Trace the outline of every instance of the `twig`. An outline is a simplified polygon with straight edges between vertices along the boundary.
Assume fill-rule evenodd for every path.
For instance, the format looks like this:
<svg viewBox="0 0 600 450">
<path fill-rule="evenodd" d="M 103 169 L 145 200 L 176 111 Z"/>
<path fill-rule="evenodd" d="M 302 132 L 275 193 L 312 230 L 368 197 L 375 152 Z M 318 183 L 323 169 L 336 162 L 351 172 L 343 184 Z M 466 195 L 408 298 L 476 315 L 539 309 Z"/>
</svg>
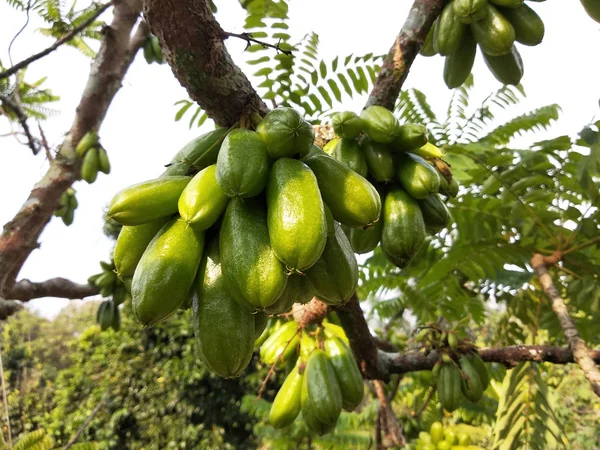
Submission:
<svg viewBox="0 0 600 450">
<path fill-rule="evenodd" d="M 575 278 L 582 280 L 584 278 L 571 270 L 563 266 L 559 266 L 558 263 L 554 263 L 553 266 L 557 268 L 558 270 L 562 271 Z"/>
<path fill-rule="evenodd" d="M 41 143 L 43 147 L 45 150 L 48 161 L 52 161 L 53 160 L 53 156 L 52 154 L 43 129 L 38 121 L 38 128 L 41 138 Z"/>
<path fill-rule="evenodd" d="M 1 385 L 3 396 L 3 400 L 6 417 L 8 438 L 9 444 L 9 448 L 12 448 L 12 438 L 10 421 L 8 405 L 7 398 L 7 394 L 4 376 L 4 372 L 1 351 L 0 352 L 0 377 Z M 4 441 L 3 433 L 0 430 L 0 434 L 2 434 L 2 440 Z"/>
<path fill-rule="evenodd" d="M 63 450 L 68 450 L 78 439 L 85 430 L 90 424 L 94 417 L 99 411 L 102 406 L 108 398 L 109 394 L 108 388 L 101 399 L 94 408 L 82 426 L 77 432 L 68 442 L 63 448 Z"/>
<path fill-rule="evenodd" d="M 532 258 L 531 263 L 546 295 L 551 301 L 553 309 L 557 316 L 568 344 L 573 353 L 573 357 L 590 383 L 594 392 L 600 397 L 600 371 L 592 358 L 590 351 L 579 334 L 563 300 L 560 295 L 549 274 L 543 256 L 539 254 L 535 254 Z"/>
<path fill-rule="evenodd" d="M 19 70 L 26 67 L 33 62 L 45 56 L 54 51 L 59 47 L 70 40 L 90 25 L 105 11 L 113 4 L 110 2 L 100 6 L 94 13 L 92 16 L 59 39 L 49 47 L 19 62 L 11 67 L 0 73 L 0 79 L 6 78 L 17 72 Z"/>
<path fill-rule="evenodd" d="M 287 348 L 295 337 L 301 332 L 302 328 L 299 327 L 296 331 L 294 335 L 289 339 L 282 351 L 275 362 L 271 366 L 268 373 L 263 381 L 259 390 L 257 394 L 257 397 L 255 401 L 261 398 L 264 391 L 268 382 L 274 373 L 277 365 L 281 361 L 283 361 L 283 356 Z"/>
<path fill-rule="evenodd" d="M 376 391 L 380 406 L 384 408 L 385 416 L 385 422 L 387 425 L 387 433 L 394 444 L 400 447 L 406 446 L 406 441 L 402 431 L 402 428 L 399 423 L 393 410 L 392 410 L 390 402 L 388 402 L 384 389 L 383 382 L 380 380 L 374 380 L 373 382 L 375 390 Z"/>
<path fill-rule="evenodd" d="M 281 40 L 275 45 L 253 38 L 252 34 L 244 32 L 239 34 L 225 31 L 223 31 L 223 39 L 228 39 L 226 38 L 233 37 L 238 38 L 243 40 L 247 42 L 246 50 L 250 47 L 251 43 L 255 43 L 260 45 L 264 48 L 271 48 L 275 49 L 278 53 L 282 53 L 286 55 L 292 55 L 292 51 L 282 49 L 280 45 L 281 44 Z"/>
<path fill-rule="evenodd" d="M 598 236 L 594 238 L 574 247 L 572 247 L 562 252 L 563 256 L 583 249 L 595 244 L 595 243 L 600 242 L 600 236 Z"/>
<path fill-rule="evenodd" d="M 426 408 L 428 404 L 432 398 L 435 391 L 435 387 L 430 387 L 424 399 L 423 403 L 419 409 L 415 412 L 412 412 L 411 415 L 412 417 L 417 418 L 421 415 Z"/>
<path fill-rule="evenodd" d="M 0 101 L 14 112 L 27 138 L 29 147 L 35 156 L 39 152 L 39 148 L 36 145 L 36 139 L 32 135 L 30 131 L 29 127 L 27 123 L 27 116 L 16 102 L 14 102 L 8 97 L 0 94 Z"/>
</svg>

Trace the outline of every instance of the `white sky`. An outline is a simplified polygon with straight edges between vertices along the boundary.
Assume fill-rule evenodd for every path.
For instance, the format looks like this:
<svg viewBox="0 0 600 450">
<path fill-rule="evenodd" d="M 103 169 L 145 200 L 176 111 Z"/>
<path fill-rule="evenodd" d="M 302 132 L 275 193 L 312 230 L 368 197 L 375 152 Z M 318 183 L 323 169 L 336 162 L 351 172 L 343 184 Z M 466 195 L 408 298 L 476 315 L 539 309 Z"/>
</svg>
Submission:
<svg viewBox="0 0 600 450">
<path fill-rule="evenodd" d="M 95 184 L 75 183 L 79 204 L 73 225 L 65 227 L 60 219 L 54 218 L 41 236 L 41 249 L 34 251 L 19 276 L 36 281 L 58 276 L 84 283 L 88 276 L 99 271 L 98 260 L 108 258 L 112 243 L 102 233 L 102 211 L 114 193 L 128 185 L 157 176 L 168 161 L 187 141 L 213 127 L 209 120 L 201 129 L 188 130 L 186 120 L 174 123 L 174 102 L 188 97 L 167 66 L 147 65 L 140 54 L 128 73 L 100 131 L 102 142 L 109 152 L 113 172 L 108 176 L 100 174 Z M 588 17 L 577 0 L 531 3 L 547 25 L 544 43 L 536 47 L 519 46 L 525 65 L 524 86 L 529 97 L 506 116 L 514 116 L 543 105 L 557 103 L 563 108 L 562 119 L 551 128 L 551 136 L 575 133 L 597 115 L 600 95 L 600 26 Z M 408 0 L 371 0 L 366 8 L 364 0 L 294 0 L 290 7 L 290 33 L 296 41 L 312 30 L 320 35 L 320 56 L 326 60 L 350 54 L 386 53 L 403 23 L 412 2 Z M 29 67 L 27 81 L 33 81 L 47 75 L 46 85 L 62 98 L 54 107 L 60 112 L 43 124 L 49 142 L 56 147 L 71 125 L 77 103 L 88 76 L 90 61 L 75 50 L 64 46 L 56 52 Z M 43 154 L 33 157 L 28 147 L 20 145 L 11 137 L 0 138 L 0 223 L 4 224 L 12 218 L 26 199 L 33 185 L 46 171 L 47 163 Z M 451 92 L 445 88 L 442 77 L 443 60 L 440 56 L 432 58 L 418 57 L 404 87 L 415 87 L 426 93 L 430 103 L 443 117 Z M 51 40 L 34 31 L 43 24 L 33 15 L 30 24 L 12 46 L 12 59 L 16 62 L 50 45 Z M 9 42 L 25 22 L 24 14 L 16 12 L 0 0 L 0 57 L 6 67 L 10 65 L 7 51 Z M 225 31 L 242 32 L 245 14 L 236 0 L 215 0 L 219 10 L 217 17 Z M 478 54 L 474 70 L 476 85 L 474 99 L 480 100 L 499 87 Z M 69 300 L 45 298 L 29 302 L 29 306 L 45 315 L 53 316 Z M 231 39 L 228 45 L 233 58 L 249 75 L 253 68 L 244 67 L 244 42 Z M 367 98 L 363 96 L 347 100 L 338 109 L 360 110 Z M 0 118 L 0 135 L 10 131 L 5 120 Z M 109 11 L 102 18 L 109 23 L 112 15 Z"/>
</svg>

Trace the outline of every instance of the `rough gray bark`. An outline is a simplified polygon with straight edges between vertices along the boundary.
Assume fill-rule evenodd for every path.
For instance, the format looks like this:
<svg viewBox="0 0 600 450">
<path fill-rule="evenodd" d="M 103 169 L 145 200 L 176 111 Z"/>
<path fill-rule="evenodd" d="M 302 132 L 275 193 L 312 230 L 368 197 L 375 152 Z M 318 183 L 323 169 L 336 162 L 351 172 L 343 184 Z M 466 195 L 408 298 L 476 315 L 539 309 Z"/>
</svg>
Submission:
<svg viewBox="0 0 600 450">
<path fill-rule="evenodd" d="M 41 282 L 32 282 L 26 279 L 21 280 L 13 286 L 8 295 L 9 298 L 25 302 L 33 299 L 47 297 L 55 297 L 69 299 L 81 299 L 98 294 L 98 287 L 88 284 L 79 284 L 64 278 L 54 278 Z"/>
</svg>

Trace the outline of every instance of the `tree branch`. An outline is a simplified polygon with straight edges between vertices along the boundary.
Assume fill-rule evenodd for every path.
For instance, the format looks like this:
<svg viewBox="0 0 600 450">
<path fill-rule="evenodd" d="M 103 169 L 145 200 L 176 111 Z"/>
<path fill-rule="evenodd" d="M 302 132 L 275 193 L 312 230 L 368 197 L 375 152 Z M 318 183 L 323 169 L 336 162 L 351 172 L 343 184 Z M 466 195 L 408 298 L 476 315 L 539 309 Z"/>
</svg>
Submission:
<svg viewBox="0 0 600 450">
<path fill-rule="evenodd" d="M 36 139 L 32 135 L 29 128 L 27 121 L 27 116 L 16 102 L 14 102 L 8 97 L 0 94 L 0 101 L 11 110 L 13 111 L 17 118 L 22 128 L 27 139 L 29 148 L 31 149 L 34 155 L 35 155 L 39 152 L 39 148 L 36 144 Z"/>
<path fill-rule="evenodd" d="M 33 188 L 27 200 L 15 217 L 5 227 L 0 239 L 0 297 L 5 297 L 12 290 L 17 276 L 25 261 L 33 250 L 38 247 L 37 240 L 52 216 L 52 212 L 58 207 L 61 194 L 77 180 L 81 161 L 75 156 L 75 146 L 88 131 L 98 130 L 115 95 L 121 86 L 123 78 L 139 47 L 141 34 L 147 34 L 147 27 L 142 23 L 131 40 L 130 34 L 141 10 L 140 0 L 120 0 L 115 4 L 113 21 L 106 27 L 99 51 L 91 67 L 90 75 L 78 106 L 73 124 L 61 146 L 56 158 L 51 161 L 49 169 L 44 176 Z"/>
<path fill-rule="evenodd" d="M 239 121 L 242 116 L 254 113 L 266 114 L 268 108 L 256 93 L 247 77 L 233 62 L 223 42 L 227 35 L 214 18 L 208 0 L 144 0 L 144 12 L 152 31 L 159 39 L 165 56 L 177 78 L 190 95 L 218 125 L 228 127 Z"/>
<path fill-rule="evenodd" d="M 228 32 L 224 31 L 224 40 L 230 37 L 234 37 L 246 41 L 247 45 L 246 49 L 253 43 L 259 44 L 264 48 L 270 48 L 275 49 L 277 53 L 281 53 L 287 55 L 292 55 L 292 50 L 285 50 L 280 47 L 280 42 L 274 45 L 254 38 L 251 33 L 246 33 L 246 32 L 238 34 L 239 33 Z"/>
<path fill-rule="evenodd" d="M 9 77 L 21 69 L 26 67 L 33 62 L 49 54 L 65 43 L 69 41 L 78 34 L 93 23 L 99 16 L 111 6 L 112 2 L 110 2 L 100 6 L 94 13 L 92 16 L 59 39 L 49 47 L 23 60 L 4 71 L 0 73 L 0 80 Z"/>
<path fill-rule="evenodd" d="M 385 394 L 383 382 L 379 380 L 375 380 L 373 383 L 379 402 L 380 408 L 383 408 L 383 414 L 380 413 L 381 419 L 385 420 L 387 431 L 388 439 L 392 441 L 397 446 L 401 448 L 407 444 L 401 427 L 388 399 Z"/>
<path fill-rule="evenodd" d="M 80 299 L 98 294 L 99 290 L 96 286 L 88 284 L 79 284 L 64 278 L 55 278 L 40 282 L 32 282 L 26 279 L 21 280 L 13 286 L 7 297 L 13 300 L 19 300 L 25 302 L 33 299 L 47 297 L 55 297 L 69 299 Z"/>
<path fill-rule="evenodd" d="M 393 110 L 402 86 L 408 75 L 410 68 L 421 48 L 429 30 L 447 2 L 447 0 L 415 0 L 407 18 L 401 30 L 384 60 L 382 67 L 373 87 L 368 100 L 366 106 L 379 105 Z"/>
<path fill-rule="evenodd" d="M 573 354 L 575 360 L 590 383 L 594 392 L 600 397 L 600 371 L 594 362 L 592 354 L 579 334 L 563 300 L 560 295 L 549 274 L 543 256 L 538 253 L 532 256 L 531 264 L 539 280 L 546 295 L 551 301 L 553 310 L 556 314 L 568 344 Z"/>
</svg>

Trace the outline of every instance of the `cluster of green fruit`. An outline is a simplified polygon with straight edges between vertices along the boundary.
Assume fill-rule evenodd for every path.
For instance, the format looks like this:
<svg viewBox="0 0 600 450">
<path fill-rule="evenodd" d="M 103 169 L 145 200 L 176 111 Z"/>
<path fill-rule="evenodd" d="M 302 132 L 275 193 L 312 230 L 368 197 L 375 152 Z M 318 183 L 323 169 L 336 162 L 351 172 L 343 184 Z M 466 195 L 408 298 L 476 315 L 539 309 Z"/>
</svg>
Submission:
<svg viewBox="0 0 600 450">
<path fill-rule="evenodd" d="M 334 429 L 342 409 L 352 411 L 361 403 L 364 393 L 364 386 L 362 376 L 348 344 L 347 338 L 342 328 L 326 321 L 312 332 L 307 329 L 298 330 L 296 322 L 290 321 L 273 328 L 260 347 L 260 359 L 267 364 L 288 367 L 289 372 L 274 400 L 270 411 L 269 420 L 273 427 L 280 428 L 290 426 L 298 417 L 312 432 L 323 435 Z"/>
<path fill-rule="evenodd" d="M 111 300 L 106 300 L 101 303 L 97 313 L 97 321 L 103 331 L 111 327 L 117 332 L 120 328 L 120 318 L 119 305 L 130 299 L 129 288 L 129 280 L 125 281 L 118 278 L 115 272 L 115 266 L 113 262 L 108 263 L 100 260 L 101 272 L 93 275 L 88 278 L 88 283 L 97 287 L 101 296 L 106 298 L 112 296 Z"/>
<path fill-rule="evenodd" d="M 524 0 L 452 0 L 447 4 L 427 36 L 421 52 L 425 56 L 441 55 L 446 57 L 444 71 L 444 81 L 449 88 L 456 88 L 465 82 L 471 72 L 476 54 L 477 45 L 479 45 L 487 66 L 497 80 L 504 84 L 517 85 L 523 76 L 523 62 L 514 41 L 529 46 L 535 46 L 541 43 L 545 32 L 544 23 L 534 10 L 524 3 Z"/>
<path fill-rule="evenodd" d="M 380 219 L 368 228 L 344 228 L 355 253 L 366 253 L 375 249 L 379 243 L 384 254 L 396 266 L 402 268 L 415 256 L 425 241 L 427 233 L 434 234 L 446 227 L 451 219 L 449 211 L 438 194 L 455 197 L 459 186 L 441 158 L 442 152 L 428 141 L 426 128 L 416 124 L 400 124 L 390 111 L 380 106 L 371 106 L 364 110 L 359 117 L 353 112 L 338 113 L 333 118 L 333 129 L 339 137 L 331 141 L 323 148 L 332 157 L 367 179 L 376 187 L 383 204 Z"/>
<path fill-rule="evenodd" d="M 435 422 L 431 425 L 429 433 L 425 432 L 420 432 L 414 450 L 485 450 L 481 447 L 476 445 L 471 445 L 471 439 L 468 433 L 463 431 L 455 432 L 452 427 L 445 427 L 439 422 Z"/>
<path fill-rule="evenodd" d="M 155 63 L 162 64 L 165 62 L 163 53 L 159 43 L 158 37 L 152 34 L 150 34 L 144 42 L 143 47 L 143 54 L 146 61 L 149 64 Z"/>
<path fill-rule="evenodd" d="M 75 195 L 75 191 L 73 188 L 69 188 L 60 196 L 59 208 L 54 211 L 53 215 L 62 219 L 63 223 L 67 226 L 71 225 L 74 219 L 74 213 L 78 206 L 78 202 Z"/>
<path fill-rule="evenodd" d="M 93 183 L 97 179 L 98 171 L 109 175 L 111 168 L 106 150 L 105 150 L 99 142 L 98 134 L 94 131 L 90 131 L 83 136 L 76 148 L 76 153 L 78 157 L 82 158 L 82 162 L 80 176 L 84 180 L 89 184 Z"/>
</svg>

